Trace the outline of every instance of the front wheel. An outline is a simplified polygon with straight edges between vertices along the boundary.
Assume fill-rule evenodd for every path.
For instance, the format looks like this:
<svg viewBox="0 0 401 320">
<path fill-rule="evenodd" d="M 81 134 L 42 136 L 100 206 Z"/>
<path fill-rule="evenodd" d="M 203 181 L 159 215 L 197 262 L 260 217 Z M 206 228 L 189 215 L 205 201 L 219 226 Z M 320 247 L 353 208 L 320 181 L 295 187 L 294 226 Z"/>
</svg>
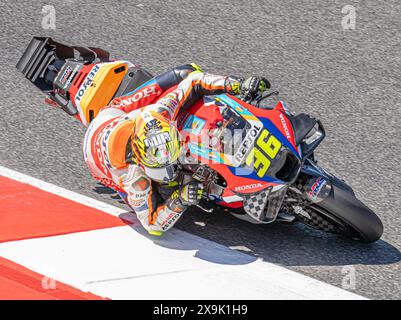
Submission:
<svg viewBox="0 0 401 320">
<path fill-rule="evenodd" d="M 366 243 L 371 243 L 377 241 L 382 236 L 383 230 L 383 224 L 376 214 L 359 200 L 355 196 L 350 190 L 346 190 L 334 184 L 329 194 L 323 201 L 316 203 L 307 203 L 303 202 L 302 209 L 304 213 L 294 210 L 299 219 L 306 224 L 325 231 L 337 233 L 359 240 Z"/>
</svg>

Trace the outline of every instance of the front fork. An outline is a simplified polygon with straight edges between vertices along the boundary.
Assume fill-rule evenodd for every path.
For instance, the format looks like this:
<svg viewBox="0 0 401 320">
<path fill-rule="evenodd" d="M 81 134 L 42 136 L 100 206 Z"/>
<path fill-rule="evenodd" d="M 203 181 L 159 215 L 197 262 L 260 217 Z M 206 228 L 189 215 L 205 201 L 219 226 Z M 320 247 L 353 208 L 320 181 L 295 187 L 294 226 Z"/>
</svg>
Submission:
<svg viewBox="0 0 401 320">
<path fill-rule="evenodd" d="M 347 185 L 344 181 L 336 177 L 319 166 L 313 158 L 307 158 L 304 162 L 297 180 L 292 186 L 292 189 L 296 189 L 302 195 L 304 199 L 312 203 L 318 203 L 324 200 L 330 193 L 333 184 L 349 192 L 354 193 L 351 187 Z"/>
</svg>

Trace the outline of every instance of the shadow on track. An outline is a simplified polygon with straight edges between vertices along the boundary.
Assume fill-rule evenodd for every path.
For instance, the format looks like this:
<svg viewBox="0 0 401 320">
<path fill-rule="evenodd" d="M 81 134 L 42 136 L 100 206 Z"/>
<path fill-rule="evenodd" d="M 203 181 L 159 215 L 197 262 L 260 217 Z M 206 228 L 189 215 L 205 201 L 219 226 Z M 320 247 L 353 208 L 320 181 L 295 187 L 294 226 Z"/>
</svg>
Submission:
<svg viewBox="0 0 401 320">
<path fill-rule="evenodd" d="M 366 244 L 334 234 L 330 234 L 310 228 L 299 223 L 288 225 L 277 223 L 269 225 L 255 225 L 236 219 L 226 212 L 216 211 L 213 215 L 193 210 L 179 220 L 176 226 L 181 229 L 229 247 L 238 247 L 246 248 L 247 253 L 262 258 L 266 261 L 287 266 L 335 266 L 359 264 L 366 265 L 383 265 L 395 263 L 401 260 L 401 252 L 395 247 L 384 240 L 380 240 L 372 244 Z M 199 226 L 201 221 L 204 226 Z"/>
<path fill-rule="evenodd" d="M 337 266 L 358 264 L 367 265 L 383 265 L 395 263 L 401 261 L 401 251 L 382 239 L 372 244 L 366 244 L 337 235 L 315 230 L 299 223 L 288 225 L 276 223 L 268 225 L 255 225 L 237 219 L 222 210 L 217 210 L 213 213 L 202 212 L 197 208 L 190 208 L 176 224 L 177 228 L 196 236 L 193 241 L 186 242 L 182 241 L 173 228 L 162 237 L 156 237 L 149 235 L 137 222 L 131 227 L 137 232 L 150 239 L 157 245 L 176 250 L 196 250 L 195 256 L 214 263 L 231 265 L 251 263 L 259 258 L 269 262 L 286 266 Z M 94 188 L 94 192 L 109 194 L 111 198 L 124 204 L 116 192 L 99 184 Z M 210 240 L 222 245 L 221 250 L 217 253 L 207 247 L 202 238 Z M 132 215 L 128 213 L 119 217 L 126 222 L 132 220 Z M 238 256 L 238 252 L 246 253 Z"/>
<path fill-rule="evenodd" d="M 152 241 L 157 245 L 174 250 L 189 250 L 194 251 L 194 257 L 213 263 L 225 265 L 242 265 L 252 263 L 258 259 L 254 255 L 241 254 L 222 245 L 215 246 L 211 249 L 204 237 L 201 238 L 196 236 L 184 239 L 177 233 L 179 233 L 176 229 L 172 229 L 161 237 L 149 235 L 136 218 L 135 214 L 127 210 L 129 210 L 126 205 L 127 212 L 119 216 L 121 220 L 132 228 L 136 232 L 142 235 Z M 113 190 L 98 183 L 92 190 L 99 194 L 106 194 L 120 203 L 125 204 L 118 194 Z"/>
<path fill-rule="evenodd" d="M 187 236 L 184 240 L 180 235 L 181 233 L 176 229 L 171 229 L 162 236 L 153 236 L 147 233 L 137 220 L 134 214 L 129 212 L 120 215 L 120 218 L 132 228 L 136 232 L 151 240 L 155 244 L 162 247 L 174 250 L 188 250 L 195 251 L 194 257 L 213 263 L 227 265 L 242 265 L 251 263 L 257 260 L 257 257 L 245 254 L 239 254 L 235 251 L 230 249 L 223 245 L 217 245 L 210 247 L 209 242 L 203 238 L 192 235 L 189 239 Z"/>
</svg>

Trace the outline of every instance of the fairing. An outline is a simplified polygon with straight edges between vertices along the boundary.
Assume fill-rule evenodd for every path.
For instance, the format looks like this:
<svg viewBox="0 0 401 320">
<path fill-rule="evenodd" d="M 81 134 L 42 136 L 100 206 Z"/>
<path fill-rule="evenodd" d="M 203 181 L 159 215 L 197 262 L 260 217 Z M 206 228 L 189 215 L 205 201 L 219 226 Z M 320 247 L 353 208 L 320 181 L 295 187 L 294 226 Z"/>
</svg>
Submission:
<svg viewBox="0 0 401 320">
<path fill-rule="evenodd" d="M 227 200 L 238 201 L 238 196 L 255 193 L 268 188 L 276 190 L 293 181 L 300 169 L 302 154 L 295 142 L 293 129 L 282 104 L 279 102 L 275 108 L 270 110 L 257 108 L 232 96 L 224 94 L 214 98 L 206 97 L 194 105 L 187 114 L 178 117 L 178 126 L 185 141 L 185 148 L 189 157 L 193 160 L 209 166 L 221 175 L 225 180 L 227 185 L 221 198 Z M 290 175 L 284 174 L 284 171 L 289 171 Z"/>
</svg>

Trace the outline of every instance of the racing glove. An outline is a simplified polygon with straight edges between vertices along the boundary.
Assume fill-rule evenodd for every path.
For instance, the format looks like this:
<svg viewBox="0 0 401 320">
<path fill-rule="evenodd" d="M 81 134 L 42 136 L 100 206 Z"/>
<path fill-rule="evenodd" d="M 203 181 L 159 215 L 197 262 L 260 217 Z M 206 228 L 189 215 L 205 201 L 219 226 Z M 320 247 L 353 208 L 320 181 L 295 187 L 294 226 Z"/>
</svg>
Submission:
<svg viewBox="0 0 401 320">
<path fill-rule="evenodd" d="M 189 206 L 198 204 L 202 197 L 203 191 L 203 185 L 199 183 L 192 182 L 183 186 L 179 191 L 179 192 L 178 196 L 183 206 Z"/>
<path fill-rule="evenodd" d="M 240 93 L 242 97 L 245 101 L 248 101 L 253 99 L 264 92 L 271 87 L 270 83 L 269 82 L 266 78 L 260 77 L 252 76 L 241 82 L 240 89 Z"/>
</svg>

